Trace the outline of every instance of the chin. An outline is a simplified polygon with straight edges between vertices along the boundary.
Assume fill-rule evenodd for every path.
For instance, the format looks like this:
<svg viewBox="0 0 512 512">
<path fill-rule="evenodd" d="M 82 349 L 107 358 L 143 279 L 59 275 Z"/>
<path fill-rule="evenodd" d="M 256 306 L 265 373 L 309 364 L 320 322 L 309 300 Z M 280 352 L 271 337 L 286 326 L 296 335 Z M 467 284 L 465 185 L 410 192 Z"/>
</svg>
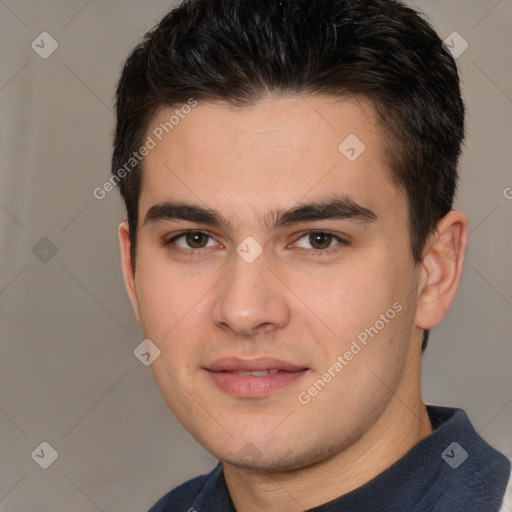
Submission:
<svg viewBox="0 0 512 512">
<path fill-rule="evenodd" d="M 272 473 L 288 473 L 301 470 L 315 465 L 325 461 L 333 456 L 337 453 L 337 447 L 332 446 L 310 447 L 309 449 L 303 445 L 292 450 L 288 447 L 283 446 L 273 449 L 267 445 L 262 450 L 255 444 L 251 442 L 246 442 L 237 452 L 233 452 L 228 449 L 222 450 L 217 447 L 214 449 L 204 446 L 211 454 L 222 462 L 241 469 L 253 472 L 265 474 Z"/>
</svg>

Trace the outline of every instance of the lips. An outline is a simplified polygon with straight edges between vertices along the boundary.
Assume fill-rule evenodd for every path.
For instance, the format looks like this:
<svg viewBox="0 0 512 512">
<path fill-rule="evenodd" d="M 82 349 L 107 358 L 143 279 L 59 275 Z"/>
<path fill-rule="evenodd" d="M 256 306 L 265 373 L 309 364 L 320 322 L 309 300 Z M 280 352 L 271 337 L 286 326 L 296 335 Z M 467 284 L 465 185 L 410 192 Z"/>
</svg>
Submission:
<svg viewBox="0 0 512 512">
<path fill-rule="evenodd" d="M 217 387 L 224 392 L 237 397 L 254 398 L 267 396 L 276 391 L 294 383 L 305 375 L 308 369 L 285 361 L 272 358 L 259 358 L 250 360 L 238 358 L 221 358 L 208 365 L 204 368 L 210 378 Z"/>
</svg>

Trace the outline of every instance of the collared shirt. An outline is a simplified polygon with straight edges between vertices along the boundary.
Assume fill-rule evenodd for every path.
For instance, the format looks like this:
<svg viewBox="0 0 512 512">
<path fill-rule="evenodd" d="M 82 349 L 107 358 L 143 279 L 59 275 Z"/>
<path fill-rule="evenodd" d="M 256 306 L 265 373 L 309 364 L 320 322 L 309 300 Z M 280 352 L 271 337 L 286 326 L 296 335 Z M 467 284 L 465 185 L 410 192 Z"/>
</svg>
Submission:
<svg viewBox="0 0 512 512">
<path fill-rule="evenodd" d="M 489 445 L 474 429 L 465 412 L 461 409 L 433 406 L 426 406 L 434 431 L 414 446 L 400 459 L 386 470 L 362 486 L 329 502 L 309 510 L 316 512 L 497 512 L 512 510 L 503 503 L 506 488 L 510 478 L 511 465 L 508 459 Z M 209 474 L 200 476 L 186 482 L 168 493 L 153 506 L 149 512 L 236 512 L 227 487 L 220 462 Z"/>
</svg>

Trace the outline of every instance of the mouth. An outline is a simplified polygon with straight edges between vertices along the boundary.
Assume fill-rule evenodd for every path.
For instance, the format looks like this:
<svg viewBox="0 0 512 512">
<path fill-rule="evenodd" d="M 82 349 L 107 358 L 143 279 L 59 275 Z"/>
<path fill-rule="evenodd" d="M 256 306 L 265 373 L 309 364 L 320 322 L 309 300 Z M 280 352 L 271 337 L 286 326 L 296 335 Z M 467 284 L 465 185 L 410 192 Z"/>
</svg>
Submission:
<svg viewBox="0 0 512 512">
<path fill-rule="evenodd" d="M 232 396 L 248 398 L 258 398 L 267 396 L 298 381 L 307 373 L 310 369 L 281 360 L 270 358 L 260 358 L 251 360 L 236 358 L 223 358 L 215 361 L 204 368 L 209 377 L 220 390 Z"/>
<path fill-rule="evenodd" d="M 251 375 L 252 376 L 260 376 L 274 374 L 278 373 L 281 370 L 277 369 L 270 369 L 268 370 L 262 370 L 242 371 L 244 370 L 236 371 L 227 371 L 227 373 L 235 374 L 236 375 L 247 376 Z"/>
</svg>

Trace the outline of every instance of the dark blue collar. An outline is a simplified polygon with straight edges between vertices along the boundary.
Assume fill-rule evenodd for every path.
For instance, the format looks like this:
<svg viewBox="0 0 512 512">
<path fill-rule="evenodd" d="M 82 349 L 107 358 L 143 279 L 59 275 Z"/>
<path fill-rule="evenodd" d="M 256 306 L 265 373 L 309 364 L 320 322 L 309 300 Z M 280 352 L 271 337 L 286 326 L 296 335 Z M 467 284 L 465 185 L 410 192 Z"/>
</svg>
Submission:
<svg viewBox="0 0 512 512">
<path fill-rule="evenodd" d="M 351 492 L 311 510 L 317 512 L 384 512 L 388 511 L 421 512 L 498 512 L 510 474 L 510 461 L 485 442 L 474 429 L 463 410 L 436 406 L 426 406 L 434 431 L 416 445 L 402 458 L 378 476 Z M 171 512 L 194 510 L 202 512 L 235 512 L 224 477 L 220 462 L 212 472 L 187 482 L 164 497 L 150 512 Z"/>
</svg>

